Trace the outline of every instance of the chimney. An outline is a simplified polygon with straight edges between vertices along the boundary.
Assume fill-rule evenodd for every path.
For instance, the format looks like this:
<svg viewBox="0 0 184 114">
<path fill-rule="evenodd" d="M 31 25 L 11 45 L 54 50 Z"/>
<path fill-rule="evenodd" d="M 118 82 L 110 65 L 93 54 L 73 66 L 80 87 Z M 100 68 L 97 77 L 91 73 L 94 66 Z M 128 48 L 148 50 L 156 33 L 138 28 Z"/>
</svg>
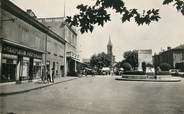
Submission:
<svg viewBox="0 0 184 114">
<path fill-rule="evenodd" d="M 168 45 L 167 50 L 170 50 L 172 48 L 169 46 Z"/>
<path fill-rule="evenodd" d="M 31 9 L 27 9 L 26 13 L 30 15 L 31 17 L 36 18 L 37 18 L 35 14 Z"/>
</svg>

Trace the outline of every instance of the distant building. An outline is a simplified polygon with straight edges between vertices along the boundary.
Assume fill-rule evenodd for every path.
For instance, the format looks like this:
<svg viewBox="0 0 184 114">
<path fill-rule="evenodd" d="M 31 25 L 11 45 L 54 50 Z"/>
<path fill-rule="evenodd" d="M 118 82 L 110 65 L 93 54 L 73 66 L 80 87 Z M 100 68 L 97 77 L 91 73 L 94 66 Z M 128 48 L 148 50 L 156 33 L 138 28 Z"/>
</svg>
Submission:
<svg viewBox="0 0 184 114">
<path fill-rule="evenodd" d="M 107 46 L 107 55 L 109 55 L 111 61 L 110 66 L 113 67 L 115 63 L 115 56 L 113 54 L 113 49 L 112 51 L 113 47 L 110 36 L 109 35 L 109 40 Z"/>
<path fill-rule="evenodd" d="M 144 49 L 136 51 L 138 52 L 138 70 L 141 71 L 142 71 L 142 63 L 145 62 L 147 64 L 153 64 L 152 55 L 152 50 L 151 49 L 143 50 Z"/>
<path fill-rule="evenodd" d="M 91 67 L 90 64 L 90 59 L 82 59 L 82 64 L 84 65 L 81 65 L 85 68 L 90 68 Z"/>
<path fill-rule="evenodd" d="M 90 59 L 82 59 L 82 62 L 85 63 L 90 63 Z"/>
<path fill-rule="evenodd" d="M 184 70 L 184 45 L 180 45 L 176 47 L 172 49 L 171 49 L 169 46 L 167 50 L 159 53 L 160 54 L 155 54 L 153 57 L 155 67 L 156 66 L 160 66 L 160 64 L 165 63 L 167 63 L 171 65 L 173 67 L 171 68 L 175 68 L 179 69 Z"/>
</svg>

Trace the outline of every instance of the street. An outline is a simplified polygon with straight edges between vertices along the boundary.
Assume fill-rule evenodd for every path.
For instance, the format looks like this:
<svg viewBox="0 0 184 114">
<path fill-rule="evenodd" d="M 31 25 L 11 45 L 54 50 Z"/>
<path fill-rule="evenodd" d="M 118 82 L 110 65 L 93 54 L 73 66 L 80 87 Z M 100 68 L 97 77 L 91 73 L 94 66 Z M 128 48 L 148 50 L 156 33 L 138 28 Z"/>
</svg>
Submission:
<svg viewBox="0 0 184 114">
<path fill-rule="evenodd" d="M 96 77 L 87 76 L 71 81 L 54 85 L 49 87 L 25 93 L 0 97 L 1 102 L 0 105 L 0 111 L 4 114 L 8 113 L 17 114 L 78 114 L 184 114 L 184 84 L 183 80 L 180 82 L 160 82 L 124 81 L 119 81 L 115 80 L 115 77 L 105 76 L 94 76 Z"/>
</svg>

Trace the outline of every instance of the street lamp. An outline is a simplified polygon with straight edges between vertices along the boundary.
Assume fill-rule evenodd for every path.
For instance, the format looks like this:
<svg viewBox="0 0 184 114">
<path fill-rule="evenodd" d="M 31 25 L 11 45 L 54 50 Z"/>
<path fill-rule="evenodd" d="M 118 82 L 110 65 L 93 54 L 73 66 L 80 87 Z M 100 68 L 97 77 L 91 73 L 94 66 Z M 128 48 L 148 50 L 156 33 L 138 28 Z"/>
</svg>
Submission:
<svg viewBox="0 0 184 114">
<path fill-rule="evenodd" d="M 45 59 L 44 57 L 45 61 L 45 62 L 43 66 L 44 66 L 43 71 L 44 69 L 44 74 L 42 74 L 42 81 L 45 81 L 45 78 L 47 78 L 47 45 L 48 35 L 47 35 L 49 30 L 51 26 L 47 26 L 47 30 L 48 29 L 46 33 L 44 34 L 46 34 L 45 41 Z"/>
</svg>

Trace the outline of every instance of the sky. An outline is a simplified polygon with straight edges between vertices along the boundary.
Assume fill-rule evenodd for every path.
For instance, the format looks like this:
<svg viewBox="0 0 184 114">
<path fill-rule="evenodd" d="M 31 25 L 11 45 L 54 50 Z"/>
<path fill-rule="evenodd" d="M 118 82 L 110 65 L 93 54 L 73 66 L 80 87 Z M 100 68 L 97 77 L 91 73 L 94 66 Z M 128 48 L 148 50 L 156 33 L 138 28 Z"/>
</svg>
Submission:
<svg viewBox="0 0 184 114">
<path fill-rule="evenodd" d="M 111 21 L 107 23 L 102 27 L 96 26 L 93 33 L 89 33 L 81 34 L 78 32 L 79 43 L 78 44 L 81 58 L 90 58 L 94 54 L 103 52 L 107 52 L 107 44 L 110 35 L 113 46 L 113 53 L 116 57 L 116 61 L 119 61 L 123 59 L 123 54 L 125 51 L 137 49 L 152 49 L 153 53 L 157 53 L 164 49 L 165 49 L 169 46 L 173 48 L 179 45 L 184 44 L 184 16 L 179 12 L 171 5 L 162 6 L 162 0 L 125 0 L 125 5 L 129 8 L 137 8 L 141 12 L 146 9 L 160 8 L 160 14 L 161 18 L 158 22 L 154 22 L 149 25 L 138 26 L 134 21 L 123 23 L 121 23 L 120 16 L 113 11 L 114 10 L 110 11 L 111 15 Z M 24 10 L 28 9 L 32 9 L 35 13 L 37 17 L 41 18 L 42 17 L 64 17 L 64 0 L 10 0 L 18 6 Z M 65 0 L 66 5 L 65 6 L 65 15 L 71 16 L 79 12 L 75 7 L 79 4 L 92 4 L 95 0 Z"/>
</svg>

